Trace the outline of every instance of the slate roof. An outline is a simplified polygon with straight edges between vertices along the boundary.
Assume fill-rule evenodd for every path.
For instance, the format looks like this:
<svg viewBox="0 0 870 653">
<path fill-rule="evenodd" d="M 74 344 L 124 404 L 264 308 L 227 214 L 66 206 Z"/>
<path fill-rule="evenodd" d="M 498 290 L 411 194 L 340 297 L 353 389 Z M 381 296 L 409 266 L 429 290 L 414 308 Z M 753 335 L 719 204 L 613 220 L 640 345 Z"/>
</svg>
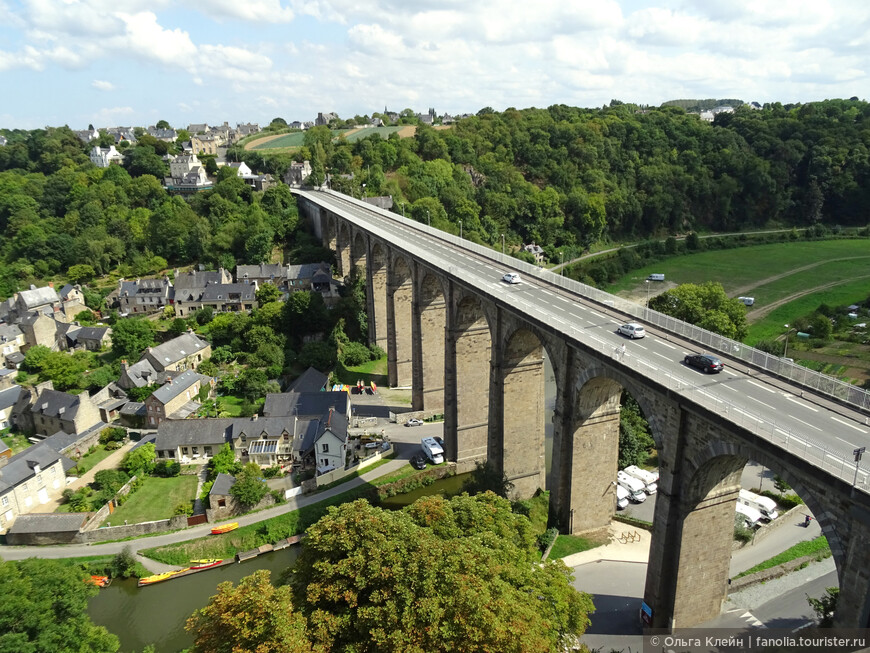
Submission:
<svg viewBox="0 0 870 653">
<path fill-rule="evenodd" d="M 92 513 L 29 513 L 19 515 L 8 532 L 18 534 L 25 533 L 78 532 Z"/>
<path fill-rule="evenodd" d="M 8 445 L 0 439 L 0 454 L 2 454 L 10 449 Z"/>
<path fill-rule="evenodd" d="M 242 283 L 232 283 L 230 284 L 209 284 L 203 291 L 201 301 L 205 302 L 212 301 L 229 301 L 229 294 L 239 294 L 238 298 L 234 297 L 232 301 L 255 301 L 256 286 L 254 284 Z"/>
<path fill-rule="evenodd" d="M 6 356 L 6 360 L 14 364 L 19 364 L 25 360 L 25 355 L 19 351 L 10 353 Z"/>
<path fill-rule="evenodd" d="M 261 438 L 263 434 L 270 438 L 278 438 L 285 432 L 293 435 L 294 423 L 293 417 L 283 416 L 281 417 L 236 418 L 233 423 L 231 429 L 231 433 L 234 440 L 243 435 L 249 439 Z"/>
<path fill-rule="evenodd" d="M 85 340 L 100 341 L 105 337 L 110 330 L 110 327 L 82 327 L 76 334 L 76 339 L 79 341 Z"/>
<path fill-rule="evenodd" d="M 14 385 L 11 387 L 0 391 L 0 410 L 4 410 L 14 405 L 17 401 L 22 391 L 22 387 L 18 385 Z"/>
<path fill-rule="evenodd" d="M 0 342 L 5 342 L 14 340 L 23 333 L 17 325 L 13 324 L 0 324 Z"/>
<path fill-rule="evenodd" d="M 151 396 L 165 405 L 191 387 L 198 381 L 207 382 L 209 377 L 196 373 L 192 370 L 186 370 L 153 392 Z"/>
<path fill-rule="evenodd" d="M 19 292 L 19 298 L 27 310 L 35 308 L 42 305 L 60 302 L 60 298 L 54 288 L 48 286 L 41 288 L 34 288 Z"/>
<path fill-rule="evenodd" d="M 348 436 L 348 421 L 345 415 L 341 414 L 336 411 L 330 411 L 321 418 L 321 428 L 317 440 L 327 429 L 342 441 L 346 441 Z"/>
<path fill-rule="evenodd" d="M 231 278 L 229 274 L 222 268 L 216 271 L 193 271 L 184 273 L 176 272 L 174 284 L 177 293 L 179 289 L 190 289 L 192 288 L 201 289 L 210 284 L 215 283 L 223 283 L 228 282 Z"/>
<path fill-rule="evenodd" d="M 287 278 L 295 280 L 300 279 L 312 279 L 317 272 L 326 269 L 330 269 L 327 263 L 317 263 L 315 264 L 287 265 Z"/>
<path fill-rule="evenodd" d="M 211 489 L 208 495 L 225 496 L 229 495 L 229 491 L 235 483 L 236 481 L 235 477 L 225 473 L 218 473 L 214 481 Z"/>
<path fill-rule="evenodd" d="M 72 284 L 67 283 L 63 286 L 58 295 L 65 301 L 69 295 L 76 287 Z"/>
<path fill-rule="evenodd" d="M 42 440 L 40 443 L 48 446 L 55 451 L 59 453 L 81 441 L 85 440 L 90 437 L 96 432 L 101 431 L 109 425 L 101 421 L 96 424 L 86 429 L 80 433 L 68 433 L 62 430 Z"/>
<path fill-rule="evenodd" d="M 76 413 L 80 404 L 80 397 L 78 396 L 50 389 L 45 389 L 39 395 L 31 409 L 31 412 L 43 415 L 47 417 L 57 417 L 62 416 L 63 419 L 72 419 Z"/>
<path fill-rule="evenodd" d="M 267 394 L 263 410 L 263 414 L 268 417 L 288 416 L 293 415 L 304 417 L 322 416 L 332 408 L 344 415 L 348 414 L 349 398 L 348 393 L 343 391 L 331 392 L 290 392 L 278 394 Z"/>
<path fill-rule="evenodd" d="M 120 414 L 127 416 L 138 415 L 145 416 L 147 412 L 145 404 L 141 402 L 127 402 L 120 410 Z"/>
<path fill-rule="evenodd" d="M 236 278 L 238 282 L 246 278 L 255 279 L 286 279 L 287 275 L 287 269 L 283 266 L 279 264 L 262 264 L 258 265 L 238 265 L 236 268 Z"/>
<path fill-rule="evenodd" d="M 209 345 L 192 333 L 185 333 L 161 345 L 151 348 L 146 354 L 147 359 L 148 358 L 158 371 L 163 371 L 167 366 L 177 362 L 205 348 Z"/>
<path fill-rule="evenodd" d="M 137 387 L 143 387 L 158 382 L 158 373 L 147 359 L 143 359 L 133 365 L 128 366 L 127 371 L 127 375 L 132 383 Z"/>
<path fill-rule="evenodd" d="M 31 478 L 35 477 L 33 465 L 38 464 L 42 470 L 47 469 L 59 460 L 69 462 L 68 466 L 64 462 L 64 471 L 75 465 L 75 463 L 42 442 L 40 442 L 11 457 L 8 463 L 0 469 L 0 494 Z"/>
<path fill-rule="evenodd" d="M 158 450 L 174 449 L 179 446 L 203 445 L 230 441 L 234 418 L 209 418 L 207 419 L 179 420 L 166 420 L 159 424 L 155 445 Z"/>
<path fill-rule="evenodd" d="M 318 392 L 325 389 L 328 381 L 328 376 L 313 367 L 310 367 L 290 384 L 287 391 L 300 392 Z"/>
</svg>

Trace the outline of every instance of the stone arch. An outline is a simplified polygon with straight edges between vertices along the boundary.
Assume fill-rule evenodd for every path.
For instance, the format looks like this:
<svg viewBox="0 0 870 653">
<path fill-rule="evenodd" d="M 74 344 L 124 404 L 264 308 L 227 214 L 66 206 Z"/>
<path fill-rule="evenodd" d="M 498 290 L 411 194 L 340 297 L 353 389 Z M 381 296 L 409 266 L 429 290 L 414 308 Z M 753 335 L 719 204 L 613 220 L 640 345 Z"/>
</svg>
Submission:
<svg viewBox="0 0 870 653">
<path fill-rule="evenodd" d="M 337 228 L 336 255 L 339 275 L 346 278 L 350 273 L 350 255 L 351 241 L 350 226 L 347 221 L 343 220 L 338 222 Z"/>
<path fill-rule="evenodd" d="M 324 211 L 322 212 L 323 218 L 323 238 L 322 238 L 324 247 L 334 252 L 337 252 L 337 218 L 330 212 Z"/>
<path fill-rule="evenodd" d="M 412 331 L 413 315 L 413 282 L 410 264 L 402 256 L 397 256 L 391 262 L 387 292 L 388 305 L 388 368 L 390 385 L 394 387 L 405 387 L 413 385 L 413 335 Z"/>
<path fill-rule="evenodd" d="M 371 250 L 366 259 L 368 264 L 369 272 L 367 282 L 367 302 L 369 326 L 369 342 L 379 347 L 385 352 L 389 350 L 388 339 L 387 299 L 388 277 L 387 253 L 381 243 L 376 241 L 371 244 Z"/>
<path fill-rule="evenodd" d="M 352 267 L 359 270 L 364 273 L 366 269 L 366 260 L 367 256 L 366 239 L 365 235 L 362 231 L 358 231 L 352 235 L 350 251 L 350 258 Z"/>
<path fill-rule="evenodd" d="M 543 338 L 529 327 L 521 326 L 508 335 L 504 340 L 501 360 L 502 414 L 499 446 L 502 471 L 514 486 L 513 491 L 516 497 L 525 498 L 532 496 L 537 489 L 545 487 L 544 360 L 545 347 Z"/>
<path fill-rule="evenodd" d="M 491 377 L 492 328 L 479 299 L 475 296 L 464 296 L 456 306 L 453 331 L 454 335 L 456 390 L 456 463 L 469 463 L 486 460 L 488 453 L 489 414 Z M 448 450 L 452 447 L 448 439 Z"/>
<path fill-rule="evenodd" d="M 414 367 L 414 387 L 412 395 L 413 408 L 417 410 L 444 411 L 445 367 L 445 346 L 447 315 L 445 293 L 440 278 L 428 271 L 424 271 L 419 285 L 417 306 L 418 312 L 416 318 L 419 322 L 419 364 Z"/>
</svg>

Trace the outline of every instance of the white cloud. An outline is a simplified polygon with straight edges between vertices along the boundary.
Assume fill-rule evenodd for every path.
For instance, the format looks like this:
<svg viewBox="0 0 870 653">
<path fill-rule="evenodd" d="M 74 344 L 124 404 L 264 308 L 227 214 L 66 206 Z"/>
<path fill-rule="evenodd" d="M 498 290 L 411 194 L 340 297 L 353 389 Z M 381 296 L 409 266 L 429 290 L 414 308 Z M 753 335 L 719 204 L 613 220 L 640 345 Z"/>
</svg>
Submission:
<svg viewBox="0 0 870 653">
<path fill-rule="evenodd" d="M 205 13 L 222 17 L 235 18 L 253 22 L 283 23 L 293 21 L 294 13 L 292 9 L 283 6 L 279 0 L 207 0 L 207 2 L 193 2 L 194 7 L 201 10 Z"/>
<path fill-rule="evenodd" d="M 114 84 L 108 81 L 102 80 L 94 80 L 91 85 L 95 88 L 102 91 L 111 91 L 116 88 Z"/>
<path fill-rule="evenodd" d="M 129 120 L 136 112 L 132 107 L 126 106 L 120 107 L 103 108 L 97 111 L 92 122 L 96 125 L 116 125 L 125 120 Z"/>
</svg>

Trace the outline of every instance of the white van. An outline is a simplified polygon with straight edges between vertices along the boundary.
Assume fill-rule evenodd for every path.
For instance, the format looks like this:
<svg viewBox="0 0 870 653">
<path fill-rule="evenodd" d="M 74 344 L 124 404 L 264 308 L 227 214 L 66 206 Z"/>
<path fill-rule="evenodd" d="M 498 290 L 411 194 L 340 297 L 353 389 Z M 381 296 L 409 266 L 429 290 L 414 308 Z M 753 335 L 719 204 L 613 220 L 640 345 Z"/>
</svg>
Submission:
<svg viewBox="0 0 870 653">
<path fill-rule="evenodd" d="M 750 528 L 756 527 L 762 519 L 761 513 L 757 510 L 749 506 L 738 501 L 736 507 L 736 512 L 744 517 L 745 525 Z"/>
<path fill-rule="evenodd" d="M 754 297 L 746 297 L 740 296 L 742 297 L 738 297 L 738 300 L 747 306 L 751 306 L 754 305 L 755 299 Z"/>
<path fill-rule="evenodd" d="M 770 521 L 778 517 L 777 507 L 775 502 L 768 497 L 758 495 L 747 490 L 741 489 L 739 493 L 738 503 L 748 506 L 756 510 L 760 513 L 763 520 Z"/>
<path fill-rule="evenodd" d="M 444 462 L 443 450 L 442 448 L 433 437 L 425 437 L 421 439 L 421 443 L 424 454 L 428 457 L 432 464 L 440 464 Z"/>
<path fill-rule="evenodd" d="M 617 484 L 629 492 L 630 500 L 636 503 L 644 502 L 646 498 L 645 488 L 644 483 L 622 471 L 618 471 L 617 476 Z"/>
<path fill-rule="evenodd" d="M 634 465 L 632 465 L 625 468 L 625 473 L 641 481 L 645 487 L 645 492 L 649 495 L 655 494 L 657 491 L 658 474 L 650 471 L 644 470 Z"/>
<path fill-rule="evenodd" d="M 654 274 L 650 274 L 647 278 L 648 281 L 664 281 L 665 279 L 665 274 L 661 273 L 652 273 Z"/>
<path fill-rule="evenodd" d="M 621 510 L 626 508 L 629 504 L 629 499 L 630 495 L 628 491 L 620 485 L 617 484 L 616 489 L 616 494 L 617 498 L 616 505 L 617 509 Z"/>
</svg>

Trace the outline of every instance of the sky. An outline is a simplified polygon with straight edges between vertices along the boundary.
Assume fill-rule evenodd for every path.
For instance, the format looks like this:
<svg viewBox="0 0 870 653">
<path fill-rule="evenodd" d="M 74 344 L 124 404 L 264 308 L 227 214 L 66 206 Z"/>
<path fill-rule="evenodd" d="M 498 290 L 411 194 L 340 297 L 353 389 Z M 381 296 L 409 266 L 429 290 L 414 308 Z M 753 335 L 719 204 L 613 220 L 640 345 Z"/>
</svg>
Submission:
<svg viewBox="0 0 870 653">
<path fill-rule="evenodd" d="M 731 98 L 761 102 L 803 103 L 830 98 L 870 98 L 870 2 L 863 0 L 355 0 L 0 0 L 0 127 L 29 129 L 66 124 L 73 128 L 153 125 L 161 119 L 178 128 L 193 123 L 253 122 L 265 125 L 275 119 L 313 121 L 318 112 L 334 112 L 343 118 L 390 110 L 457 114 L 561 104 L 590 108 L 618 101 L 654 105 L 673 99 Z"/>
</svg>

